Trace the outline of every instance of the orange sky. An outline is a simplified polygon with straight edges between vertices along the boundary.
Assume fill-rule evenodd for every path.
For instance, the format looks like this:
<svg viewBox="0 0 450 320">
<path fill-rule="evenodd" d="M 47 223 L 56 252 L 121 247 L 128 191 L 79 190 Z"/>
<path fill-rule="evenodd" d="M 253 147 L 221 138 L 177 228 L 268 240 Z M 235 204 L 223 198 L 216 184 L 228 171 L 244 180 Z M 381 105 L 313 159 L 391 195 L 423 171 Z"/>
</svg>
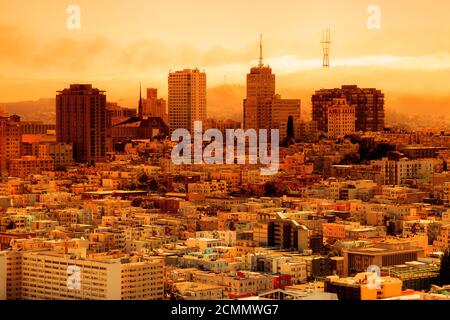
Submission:
<svg viewBox="0 0 450 320">
<path fill-rule="evenodd" d="M 410 96 L 417 96 L 422 104 L 427 98 L 450 110 L 447 97 L 450 91 L 450 24 L 448 20 L 450 5 L 448 0 L 423 1 L 419 0 L 377 0 L 373 1 L 353 0 L 244 0 L 57 0 L 0 0 L 0 102 L 53 97 L 56 91 L 72 82 L 90 82 L 107 91 L 109 100 L 134 101 L 139 81 L 145 86 L 158 86 L 162 95 L 166 95 L 167 71 L 187 67 L 197 67 L 207 72 L 209 87 L 220 85 L 226 80 L 227 84 L 244 84 L 246 71 L 256 62 L 258 52 L 257 43 L 259 33 L 264 33 L 264 61 L 271 65 L 277 76 L 277 90 L 283 94 L 304 99 L 315 89 L 349 83 L 380 88 L 393 97 L 393 103 L 404 97 L 411 103 Z M 321 70 L 321 32 L 326 25 L 332 28 L 331 70 Z M 366 29 L 367 6 L 378 3 L 382 10 L 382 28 L 378 31 Z M 71 31 L 66 28 L 66 9 L 69 4 L 78 4 L 81 9 L 81 30 Z"/>
</svg>

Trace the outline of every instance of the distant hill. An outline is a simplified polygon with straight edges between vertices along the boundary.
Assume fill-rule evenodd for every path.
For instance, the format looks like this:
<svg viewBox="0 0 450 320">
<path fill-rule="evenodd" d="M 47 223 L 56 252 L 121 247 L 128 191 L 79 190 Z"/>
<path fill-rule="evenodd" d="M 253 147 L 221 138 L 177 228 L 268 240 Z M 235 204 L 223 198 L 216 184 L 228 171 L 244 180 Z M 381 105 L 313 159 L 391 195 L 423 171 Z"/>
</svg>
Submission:
<svg viewBox="0 0 450 320">
<path fill-rule="evenodd" d="M 385 108 L 386 114 L 386 122 L 388 125 L 397 124 L 407 126 L 408 123 L 416 123 L 416 125 L 439 125 L 450 122 L 450 117 L 447 116 L 450 109 L 450 96 L 441 96 L 421 97 L 410 94 L 399 94 L 396 92 L 390 92 L 386 94 Z M 209 87 L 207 93 L 207 99 L 208 117 L 219 119 L 232 119 L 238 121 L 242 121 L 243 103 L 246 93 L 246 89 L 244 85 L 222 85 L 215 87 Z M 4 103 L 0 102 L 0 110 L 4 110 L 8 114 L 16 114 L 22 117 L 23 120 L 40 121 L 47 123 L 55 123 L 55 98 L 43 98 L 33 101 L 24 101 Z M 281 94 L 283 98 L 300 98 L 302 102 L 301 110 L 303 119 L 310 119 L 311 115 L 311 96 L 314 91 L 306 89 L 301 90 L 289 88 L 286 84 L 281 90 L 276 92 Z M 279 77 L 281 82 L 288 82 L 289 77 Z M 404 105 L 410 106 L 408 112 L 405 111 Z M 125 102 L 119 105 L 130 107 Z M 331 85 L 327 87 L 335 87 Z"/>
<path fill-rule="evenodd" d="M 232 119 L 238 121 L 242 121 L 243 103 L 243 99 L 245 95 L 246 88 L 244 86 L 236 85 L 223 85 L 217 87 L 209 88 L 207 94 L 207 112 L 209 117 L 220 119 Z"/>
<path fill-rule="evenodd" d="M 23 120 L 34 121 L 42 121 L 46 123 L 55 123 L 55 98 L 42 98 L 34 101 L 25 101 L 4 103 L 0 102 L 0 107 L 8 114 L 16 114 L 20 116 Z"/>
<path fill-rule="evenodd" d="M 224 85 L 218 87 L 208 88 L 207 96 L 208 110 L 208 116 L 220 119 L 231 119 L 239 121 L 242 121 L 243 97 L 245 97 L 245 87 L 236 85 Z M 32 101 L 24 101 L 4 103 L 0 102 L 0 109 L 2 109 L 8 114 L 16 114 L 22 117 L 23 120 L 34 121 L 43 121 L 46 123 L 55 123 L 55 98 L 42 98 L 41 99 Z"/>
</svg>

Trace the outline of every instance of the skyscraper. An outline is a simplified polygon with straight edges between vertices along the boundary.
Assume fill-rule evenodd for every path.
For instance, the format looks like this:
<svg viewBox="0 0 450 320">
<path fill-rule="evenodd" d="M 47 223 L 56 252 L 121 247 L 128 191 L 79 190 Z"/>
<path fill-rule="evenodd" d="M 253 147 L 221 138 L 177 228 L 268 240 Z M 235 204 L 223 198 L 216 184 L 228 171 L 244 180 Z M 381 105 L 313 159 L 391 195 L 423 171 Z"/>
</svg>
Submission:
<svg viewBox="0 0 450 320">
<path fill-rule="evenodd" d="M 327 132 L 328 128 L 328 107 L 331 106 L 334 98 L 346 98 L 347 104 L 355 106 L 355 127 L 356 131 L 371 131 L 376 132 L 384 130 L 385 119 L 384 108 L 384 94 L 379 90 L 372 88 L 359 88 L 355 85 L 345 85 L 340 88 L 330 89 L 323 89 L 316 91 L 312 98 L 312 114 L 313 120 L 317 122 L 317 126 L 319 131 Z"/>
<path fill-rule="evenodd" d="M 247 95 L 243 102 L 244 108 L 244 129 L 254 129 L 257 131 L 260 129 L 280 129 L 280 139 L 284 139 L 286 136 L 287 123 L 290 116 L 292 116 L 297 125 L 300 120 L 300 107 L 301 103 L 300 99 L 282 99 L 280 95 L 275 95 L 275 76 L 269 66 L 265 66 L 263 62 L 262 49 L 262 41 L 261 39 L 260 48 L 259 66 L 251 68 L 250 72 L 247 76 Z"/>
<path fill-rule="evenodd" d="M 183 128 L 193 132 L 194 128 L 194 121 L 201 121 L 205 124 L 207 119 L 206 96 L 206 73 L 202 72 L 197 69 L 186 69 L 181 71 L 171 72 L 169 73 L 168 82 L 168 101 L 169 111 L 170 133 L 179 128 Z"/>
<path fill-rule="evenodd" d="M 57 141 L 67 143 L 73 144 L 73 154 L 75 162 L 83 162 L 92 164 L 106 160 L 106 96 L 105 92 L 95 88 L 90 84 L 71 84 L 70 87 L 58 92 L 56 99 L 56 127 Z"/>
<path fill-rule="evenodd" d="M 16 158 L 20 158 L 21 142 L 20 117 L 16 116 L 12 116 L 8 117 L 4 116 L 0 116 L 0 176 L 4 176 L 8 174 L 9 161 Z"/>
<path fill-rule="evenodd" d="M 272 118 L 272 103 L 275 93 L 275 76 L 272 72 L 272 69 L 268 66 L 264 66 L 262 52 L 262 40 L 261 38 L 260 48 L 259 66 L 251 68 L 250 72 L 247 76 L 247 92 L 246 99 L 244 99 L 244 129 L 270 129 L 272 124 L 271 122 Z"/>
</svg>

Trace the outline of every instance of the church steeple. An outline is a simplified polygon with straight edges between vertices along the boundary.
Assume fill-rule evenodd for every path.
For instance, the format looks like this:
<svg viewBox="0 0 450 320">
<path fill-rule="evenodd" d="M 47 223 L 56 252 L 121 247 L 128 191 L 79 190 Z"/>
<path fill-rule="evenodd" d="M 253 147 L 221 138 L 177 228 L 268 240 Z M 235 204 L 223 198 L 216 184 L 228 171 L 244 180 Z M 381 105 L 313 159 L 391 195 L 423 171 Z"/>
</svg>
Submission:
<svg viewBox="0 0 450 320">
<path fill-rule="evenodd" d="M 142 103 L 141 86 L 141 82 L 140 84 L 139 101 L 138 111 L 138 115 L 139 119 L 143 120 L 143 107 Z"/>
</svg>

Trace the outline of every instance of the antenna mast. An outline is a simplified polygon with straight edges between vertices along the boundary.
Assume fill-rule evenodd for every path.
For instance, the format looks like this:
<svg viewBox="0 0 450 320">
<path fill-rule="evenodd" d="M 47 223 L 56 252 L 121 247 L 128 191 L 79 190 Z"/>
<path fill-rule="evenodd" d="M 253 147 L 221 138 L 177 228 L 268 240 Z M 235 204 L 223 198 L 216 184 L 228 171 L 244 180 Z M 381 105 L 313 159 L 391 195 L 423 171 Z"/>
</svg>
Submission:
<svg viewBox="0 0 450 320">
<path fill-rule="evenodd" d="M 323 47 L 323 68 L 327 69 L 330 67 L 329 56 L 331 40 L 330 32 L 330 28 L 327 28 L 323 30 L 323 35 L 321 43 L 322 43 Z"/>
<path fill-rule="evenodd" d="M 259 63 L 259 67 L 263 67 L 263 55 L 262 51 L 263 49 L 263 45 L 262 34 L 260 34 L 260 46 L 259 50 L 260 48 Z"/>
</svg>

